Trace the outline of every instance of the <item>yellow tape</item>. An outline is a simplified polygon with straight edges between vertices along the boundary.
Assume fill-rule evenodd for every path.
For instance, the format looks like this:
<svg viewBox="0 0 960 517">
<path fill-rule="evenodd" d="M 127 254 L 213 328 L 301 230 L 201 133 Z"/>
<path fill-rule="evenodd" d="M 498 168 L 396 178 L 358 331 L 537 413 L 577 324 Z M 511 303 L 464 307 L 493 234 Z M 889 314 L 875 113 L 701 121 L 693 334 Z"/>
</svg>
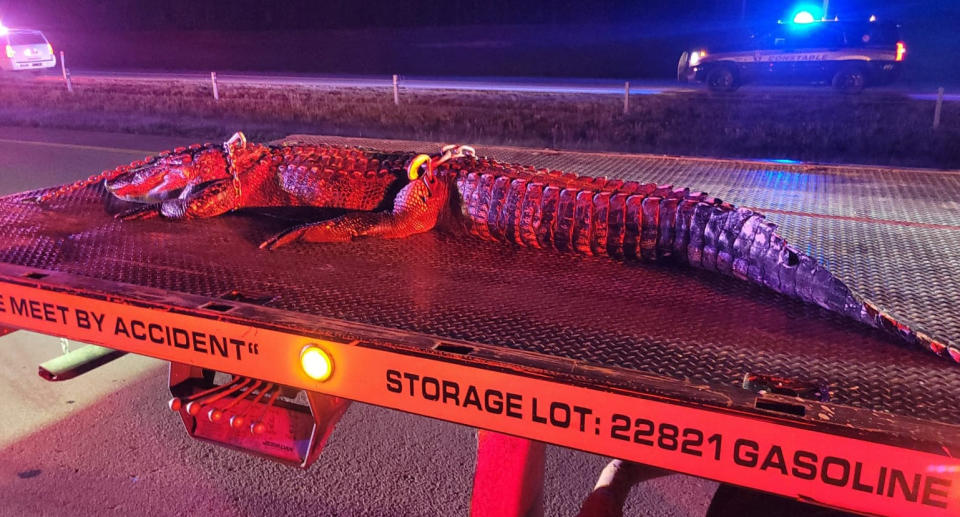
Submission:
<svg viewBox="0 0 960 517">
<path fill-rule="evenodd" d="M 419 179 L 419 170 L 422 165 L 430 161 L 431 157 L 426 154 L 420 154 L 413 159 L 410 164 L 408 168 L 408 176 L 409 180 L 413 181 Z"/>
</svg>

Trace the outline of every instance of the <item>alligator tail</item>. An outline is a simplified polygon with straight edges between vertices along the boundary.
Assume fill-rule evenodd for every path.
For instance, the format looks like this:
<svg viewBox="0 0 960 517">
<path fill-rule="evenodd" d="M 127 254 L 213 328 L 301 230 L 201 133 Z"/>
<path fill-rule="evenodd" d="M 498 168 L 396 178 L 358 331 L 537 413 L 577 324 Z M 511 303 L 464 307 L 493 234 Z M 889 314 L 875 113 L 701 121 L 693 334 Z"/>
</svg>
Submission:
<svg viewBox="0 0 960 517">
<path fill-rule="evenodd" d="M 814 258 L 789 245 L 777 232 L 777 226 L 755 211 L 739 208 L 703 193 L 670 186 L 575 176 L 554 171 L 542 171 L 481 161 L 479 169 L 488 171 L 462 174 L 457 178 L 465 224 L 469 232 L 484 239 L 509 242 L 524 246 L 642 261 L 671 261 L 735 277 L 840 314 L 895 335 L 904 341 L 960 363 L 960 348 L 941 342 L 893 317 L 849 288 Z"/>
</svg>

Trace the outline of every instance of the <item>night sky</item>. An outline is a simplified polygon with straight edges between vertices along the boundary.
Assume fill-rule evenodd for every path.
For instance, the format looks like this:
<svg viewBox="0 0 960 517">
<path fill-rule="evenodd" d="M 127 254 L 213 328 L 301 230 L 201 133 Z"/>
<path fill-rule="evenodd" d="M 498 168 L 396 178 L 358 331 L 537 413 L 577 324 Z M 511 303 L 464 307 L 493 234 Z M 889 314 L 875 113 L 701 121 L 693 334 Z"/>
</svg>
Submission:
<svg viewBox="0 0 960 517">
<path fill-rule="evenodd" d="M 822 0 L 787 2 L 752 0 L 686 0 L 682 2 L 605 0 L 543 0 L 520 2 L 513 0 L 331 0 L 327 1 L 285 0 L 270 2 L 259 0 L 172 0 L 154 1 L 132 0 L 0 0 L 0 17 L 6 25 L 62 30 L 106 29 L 119 30 L 168 29 L 193 30 L 262 30 L 426 26 L 449 25 L 502 25 L 649 22 L 738 20 L 744 12 L 748 21 L 763 22 L 786 17 L 796 6 L 805 4 L 820 7 Z M 860 18 L 875 13 L 884 18 L 910 22 L 927 19 L 955 18 L 960 10 L 960 2 L 953 0 L 920 0 L 891 2 L 887 0 L 833 0 L 830 11 L 844 18 Z"/>
<path fill-rule="evenodd" d="M 40 29 L 76 69 L 121 69 L 270 71 L 373 75 L 570 77 L 667 79 L 675 77 L 678 57 L 692 46 L 713 46 L 741 40 L 752 30 L 762 30 L 779 19 L 789 19 L 800 6 L 818 12 L 824 0 L 655 0 L 325 0 L 0 0 L 0 20 L 5 26 Z M 943 56 L 960 53 L 956 28 L 960 23 L 960 0 L 830 0 L 829 16 L 837 15 L 843 20 L 866 20 L 871 14 L 903 24 L 902 37 L 908 43 L 911 80 L 960 83 L 960 68 L 942 66 Z"/>
</svg>

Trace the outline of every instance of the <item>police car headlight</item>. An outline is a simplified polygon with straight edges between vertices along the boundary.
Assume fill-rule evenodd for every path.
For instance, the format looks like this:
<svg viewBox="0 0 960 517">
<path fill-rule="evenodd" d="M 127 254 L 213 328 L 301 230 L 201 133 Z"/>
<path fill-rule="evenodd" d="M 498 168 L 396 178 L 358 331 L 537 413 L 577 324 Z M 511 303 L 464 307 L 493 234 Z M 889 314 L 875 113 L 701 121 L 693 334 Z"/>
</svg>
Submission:
<svg viewBox="0 0 960 517">
<path fill-rule="evenodd" d="M 706 50 L 699 50 L 697 51 L 693 51 L 690 55 L 689 66 L 693 67 L 698 66 L 706 55 Z"/>
</svg>

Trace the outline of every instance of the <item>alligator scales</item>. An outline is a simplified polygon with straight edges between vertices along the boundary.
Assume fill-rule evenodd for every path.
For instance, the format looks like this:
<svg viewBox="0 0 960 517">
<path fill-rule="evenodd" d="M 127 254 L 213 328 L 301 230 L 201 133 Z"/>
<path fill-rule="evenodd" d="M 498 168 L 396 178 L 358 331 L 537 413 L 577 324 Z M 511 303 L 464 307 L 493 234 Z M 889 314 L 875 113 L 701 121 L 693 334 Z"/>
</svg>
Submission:
<svg viewBox="0 0 960 517">
<path fill-rule="evenodd" d="M 342 242 L 365 237 L 400 238 L 438 228 L 517 245 L 640 261 L 670 261 L 736 277 L 844 315 L 960 363 L 960 351 L 901 323 L 849 289 L 816 260 L 787 244 L 764 215 L 685 188 L 591 177 L 502 163 L 468 154 L 432 156 L 333 146 L 269 146 L 247 143 L 240 132 L 223 146 L 208 144 L 174 150 L 103 173 L 43 195 L 40 201 L 102 181 L 117 198 L 144 203 L 118 217 L 128 220 L 161 216 L 171 219 L 212 217 L 244 207 L 310 206 L 353 210 L 345 216 L 290 228 L 260 244 L 270 250 L 297 240 L 312 242 Z"/>
</svg>

